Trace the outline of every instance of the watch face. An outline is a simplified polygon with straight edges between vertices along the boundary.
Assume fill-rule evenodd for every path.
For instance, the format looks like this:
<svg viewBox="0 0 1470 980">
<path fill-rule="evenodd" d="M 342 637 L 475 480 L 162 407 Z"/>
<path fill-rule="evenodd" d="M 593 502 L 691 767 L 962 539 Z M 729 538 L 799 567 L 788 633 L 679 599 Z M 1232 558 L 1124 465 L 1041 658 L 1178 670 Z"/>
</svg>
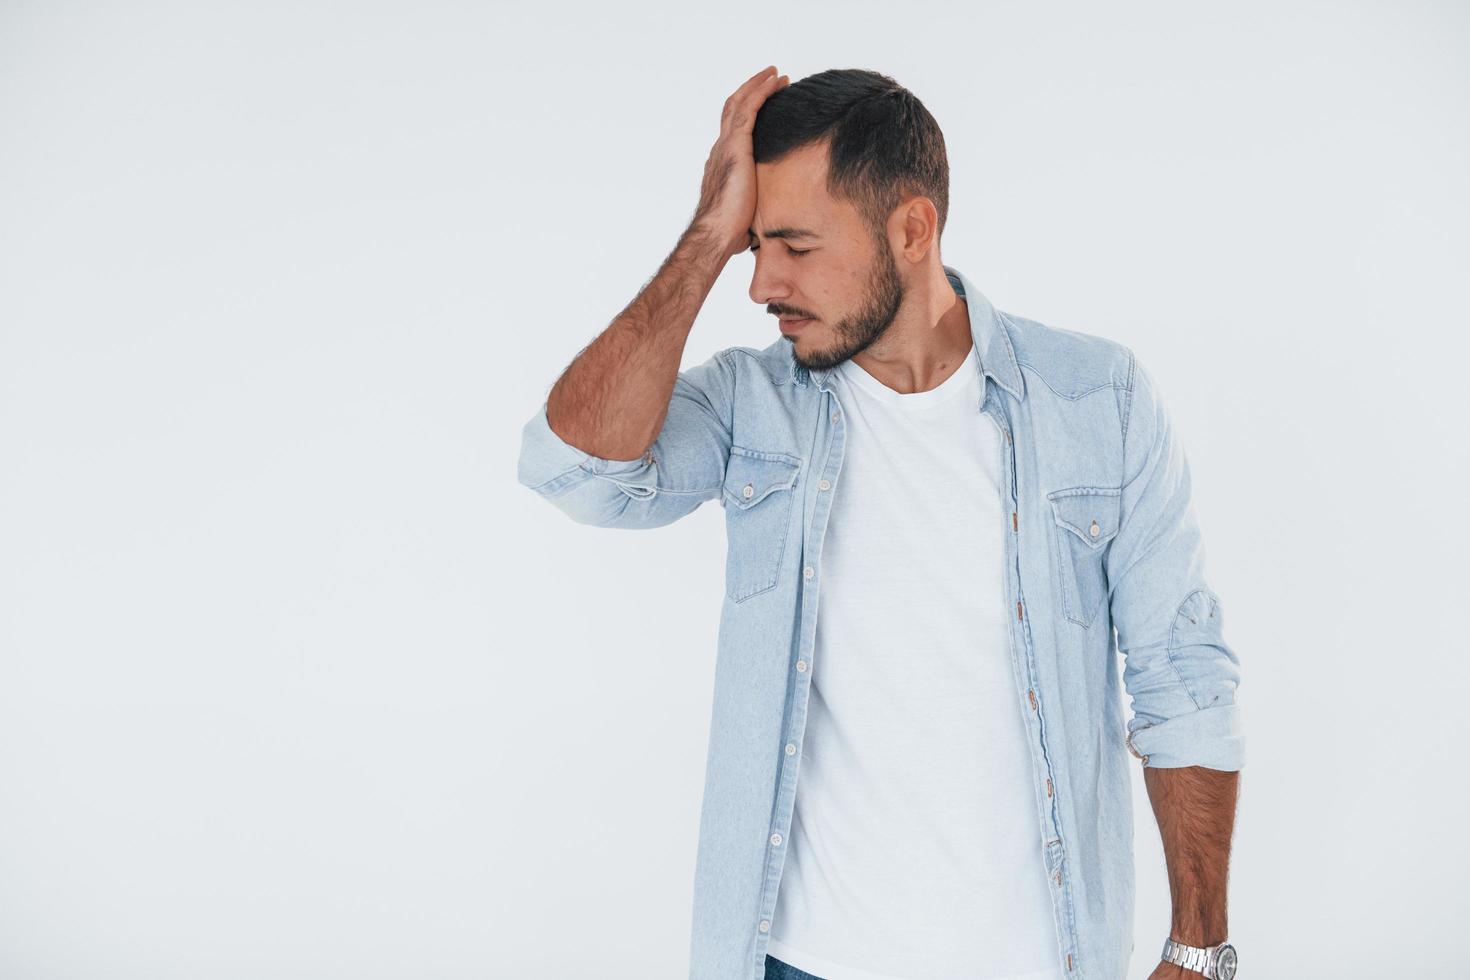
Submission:
<svg viewBox="0 0 1470 980">
<path fill-rule="evenodd" d="M 1220 947 L 1218 954 L 1216 973 L 1219 980 L 1231 980 L 1235 977 L 1237 964 L 1237 955 L 1234 947 L 1227 944 Z"/>
</svg>

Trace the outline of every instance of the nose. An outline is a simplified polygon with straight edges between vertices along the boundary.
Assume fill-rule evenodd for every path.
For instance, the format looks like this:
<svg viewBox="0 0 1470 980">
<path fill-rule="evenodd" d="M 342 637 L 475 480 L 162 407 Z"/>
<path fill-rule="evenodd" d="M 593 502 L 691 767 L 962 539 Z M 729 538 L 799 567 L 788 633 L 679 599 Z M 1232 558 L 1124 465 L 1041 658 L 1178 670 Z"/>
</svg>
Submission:
<svg viewBox="0 0 1470 980">
<path fill-rule="evenodd" d="M 783 302 L 789 295 L 789 284 L 779 275 L 770 262 L 763 260 L 761 253 L 767 250 L 763 248 L 755 252 L 755 260 L 749 292 L 750 299 L 757 304 L 764 305 Z"/>
</svg>

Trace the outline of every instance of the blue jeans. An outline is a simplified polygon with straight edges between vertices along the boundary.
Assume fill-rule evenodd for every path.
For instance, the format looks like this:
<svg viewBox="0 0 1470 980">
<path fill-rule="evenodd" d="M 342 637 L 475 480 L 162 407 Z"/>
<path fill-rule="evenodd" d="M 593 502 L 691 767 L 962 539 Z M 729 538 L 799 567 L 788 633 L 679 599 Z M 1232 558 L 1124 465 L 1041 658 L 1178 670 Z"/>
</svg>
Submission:
<svg viewBox="0 0 1470 980">
<path fill-rule="evenodd" d="M 764 980 L 823 980 L 818 977 L 767 954 L 765 961 L 765 973 Z"/>
</svg>

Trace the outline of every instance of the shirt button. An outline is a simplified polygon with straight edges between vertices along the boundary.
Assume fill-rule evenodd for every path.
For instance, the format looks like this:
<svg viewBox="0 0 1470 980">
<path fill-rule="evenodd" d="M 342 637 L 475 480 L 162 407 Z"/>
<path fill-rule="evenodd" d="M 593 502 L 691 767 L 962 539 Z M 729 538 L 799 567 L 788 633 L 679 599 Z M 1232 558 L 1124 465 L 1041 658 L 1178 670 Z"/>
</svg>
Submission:
<svg viewBox="0 0 1470 980">
<path fill-rule="evenodd" d="M 1100 527 L 1095 519 L 1090 526 L 1089 532 L 1091 536 L 1096 537 L 1100 535 Z"/>
<path fill-rule="evenodd" d="M 790 756 L 795 754 L 796 749 L 793 743 L 787 743 L 785 747 L 785 751 L 786 755 Z"/>
<path fill-rule="evenodd" d="M 782 842 L 782 837 L 779 832 L 771 835 L 770 841 L 772 845 L 779 846 Z"/>
<path fill-rule="evenodd" d="M 747 499 L 753 496 L 754 489 L 752 484 L 746 484 L 742 490 L 742 496 Z"/>
<path fill-rule="evenodd" d="M 820 490 L 828 490 L 831 484 L 827 479 L 820 480 L 818 485 Z"/>
<path fill-rule="evenodd" d="M 814 569 L 810 566 L 805 566 L 803 573 L 805 578 L 810 579 L 815 575 Z"/>
<path fill-rule="evenodd" d="M 837 423 L 841 414 L 839 412 L 834 412 L 831 417 L 832 422 Z"/>
<path fill-rule="evenodd" d="M 767 920 L 760 920 L 759 927 L 760 932 L 765 933 L 769 932 L 770 928 L 770 922 Z"/>
<path fill-rule="evenodd" d="M 807 663 L 803 660 L 798 660 L 795 666 L 798 672 L 805 672 L 807 668 Z"/>
</svg>

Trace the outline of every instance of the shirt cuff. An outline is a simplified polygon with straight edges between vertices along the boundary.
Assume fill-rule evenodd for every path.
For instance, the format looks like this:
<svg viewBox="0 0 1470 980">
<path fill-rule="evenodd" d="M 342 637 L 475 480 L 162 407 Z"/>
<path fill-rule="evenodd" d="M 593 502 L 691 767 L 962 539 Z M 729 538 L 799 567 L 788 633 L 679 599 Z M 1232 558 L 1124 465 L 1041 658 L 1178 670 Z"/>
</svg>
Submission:
<svg viewBox="0 0 1470 980">
<path fill-rule="evenodd" d="M 617 477 L 638 475 L 651 466 L 653 459 L 650 451 L 633 460 L 613 460 L 587 453 L 565 442 L 548 424 L 547 403 L 543 402 L 537 412 L 524 426 L 522 432 L 522 446 L 518 467 L 518 479 L 528 487 L 540 488 L 579 469 L 589 474 Z M 577 474 L 570 474 L 574 482 Z"/>
<path fill-rule="evenodd" d="M 1240 705 L 1231 703 L 1206 708 L 1180 715 L 1159 723 L 1131 729 L 1127 741 L 1134 754 L 1143 757 L 1144 765 L 1153 768 L 1171 768 L 1198 766 L 1225 771 L 1242 769 L 1244 761 L 1244 740 Z"/>
</svg>

